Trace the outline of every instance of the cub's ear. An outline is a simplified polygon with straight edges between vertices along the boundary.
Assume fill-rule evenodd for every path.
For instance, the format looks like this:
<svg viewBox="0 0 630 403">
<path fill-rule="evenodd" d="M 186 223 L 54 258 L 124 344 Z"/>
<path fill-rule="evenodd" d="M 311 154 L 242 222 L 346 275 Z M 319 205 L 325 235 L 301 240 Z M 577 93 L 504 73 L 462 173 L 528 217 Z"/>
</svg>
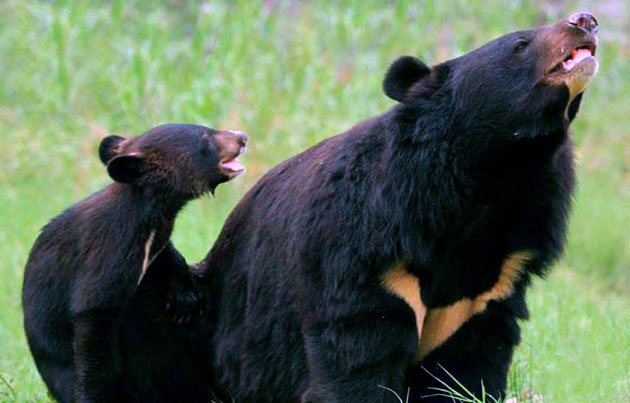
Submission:
<svg viewBox="0 0 630 403">
<path fill-rule="evenodd" d="M 106 167 L 111 178 L 117 182 L 129 184 L 140 178 L 145 173 L 145 157 L 140 153 L 130 153 L 117 156 L 110 160 Z"/>
<path fill-rule="evenodd" d="M 402 102 L 410 88 L 417 82 L 431 73 L 431 69 L 419 59 L 413 56 L 402 56 L 394 61 L 390 66 L 384 78 L 383 85 L 383 90 L 387 96 L 397 101 Z"/>
<path fill-rule="evenodd" d="M 121 143 L 126 140 L 123 137 L 115 135 L 111 135 L 104 138 L 101 142 L 99 148 L 99 157 L 103 164 L 107 165 L 108 162 L 118 154 Z"/>
</svg>

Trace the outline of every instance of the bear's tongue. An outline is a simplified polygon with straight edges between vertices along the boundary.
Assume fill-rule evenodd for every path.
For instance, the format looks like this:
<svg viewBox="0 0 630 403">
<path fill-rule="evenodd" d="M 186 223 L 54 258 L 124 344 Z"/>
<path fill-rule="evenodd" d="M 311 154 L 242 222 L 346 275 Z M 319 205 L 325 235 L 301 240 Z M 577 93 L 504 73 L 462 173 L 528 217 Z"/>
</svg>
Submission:
<svg viewBox="0 0 630 403">
<path fill-rule="evenodd" d="M 577 49 L 572 51 L 571 57 L 567 60 L 562 62 L 563 69 L 570 70 L 573 68 L 583 60 L 591 56 L 592 56 L 592 52 L 588 49 Z"/>
<path fill-rule="evenodd" d="M 220 166 L 225 169 L 235 172 L 240 172 L 245 170 L 244 166 L 238 158 L 236 158 L 223 162 L 220 163 Z"/>
</svg>

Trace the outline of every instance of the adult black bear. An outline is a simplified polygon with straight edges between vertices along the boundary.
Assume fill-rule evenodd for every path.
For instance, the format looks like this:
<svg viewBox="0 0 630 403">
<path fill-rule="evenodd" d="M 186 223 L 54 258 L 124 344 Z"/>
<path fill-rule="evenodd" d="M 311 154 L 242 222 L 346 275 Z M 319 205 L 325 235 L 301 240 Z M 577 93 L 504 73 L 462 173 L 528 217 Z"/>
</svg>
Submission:
<svg viewBox="0 0 630 403">
<path fill-rule="evenodd" d="M 504 391 L 511 354 L 520 337 L 517 319 L 526 317 L 525 289 L 532 275 L 541 275 L 562 251 L 574 178 L 572 144 L 567 130 L 576 114 L 585 88 L 599 67 L 595 55 L 597 23 L 588 13 L 577 13 L 552 25 L 507 34 L 461 57 L 430 67 L 413 57 L 402 57 L 392 65 L 384 80 L 384 92 L 399 103 L 387 111 L 317 145 L 277 166 L 257 183 L 234 210 L 200 270 L 207 278 L 219 309 L 213 345 L 219 381 L 241 401 L 365 402 L 396 401 L 392 390 L 404 398 L 409 387 L 411 401 L 436 392 L 427 388 L 441 385 L 421 368 L 449 382 L 440 364 L 479 397 L 482 381 L 487 392 L 497 397 Z M 421 401 L 452 401 L 446 397 L 435 396 Z"/>
<path fill-rule="evenodd" d="M 202 335 L 192 329 L 173 329 L 164 309 L 169 282 L 188 275 L 188 265 L 169 241 L 176 215 L 188 201 L 214 189 L 244 170 L 237 158 L 245 145 L 246 137 L 240 132 L 216 131 L 202 126 L 170 124 L 154 128 L 131 140 L 111 135 L 102 141 L 99 154 L 110 175 L 116 182 L 69 208 L 43 228 L 33 247 L 26 267 L 23 289 L 24 325 L 30 348 L 38 368 L 53 397 L 64 402 L 111 401 L 210 401 L 213 392 L 207 387 L 210 373 L 208 343 L 203 343 Z"/>
</svg>

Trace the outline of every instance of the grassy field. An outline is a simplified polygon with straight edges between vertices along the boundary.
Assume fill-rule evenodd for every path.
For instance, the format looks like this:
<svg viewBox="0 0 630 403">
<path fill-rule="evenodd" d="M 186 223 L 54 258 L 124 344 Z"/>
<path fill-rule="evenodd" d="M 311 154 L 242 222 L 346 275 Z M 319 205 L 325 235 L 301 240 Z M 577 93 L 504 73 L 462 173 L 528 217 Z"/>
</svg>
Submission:
<svg viewBox="0 0 630 403">
<path fill-rule="evenodd" d="M 306 2 L 257 1 L 165 2 L 52 2 L 0 0 L 0 257 L 0 401 L 46 401 L 46 392 L 29 355 L 21 326 L 20 293 L 23 266 L 38 229 L 63 208 L 109 183 L 95 153 L 99 139 L 108 133 L 135 135 L 158 122 L 193 122 L 220 128 L 244 129 L 251 135 L 251 148 L 246 158 L 247 174 L 218 190 L 216 199 L 205 198 L 189 205 L 176 225 L 175 243 L 192 262 L 204 257 L 226 216 L 242 194 L 268 169 L 285 158 L 392 105 L 380 90 L 381 78 L 390 61 L 402 54 L 415 54 L 430 64 L 459 55 L 505 32 L 555 20 L 585 6 L 561 1 L 553 8 L 529 2 L 425 1 L 328 1 Z M 630 51 L 627 2 L 619 0 L 585 5 L 596 14 L 601 25 L 600 72 L 585 97 L 575 128 L 580 184 L 576 197 L 567 254 L 547 280 L 537 281 L 529 295 L 532 318 L 524 324 L 524 340 L 517 353 L 510 378 L 510 393 L 525 402 L 540 394 L 546 402 L 630 402 L 630 116 Z"/>
</svg>

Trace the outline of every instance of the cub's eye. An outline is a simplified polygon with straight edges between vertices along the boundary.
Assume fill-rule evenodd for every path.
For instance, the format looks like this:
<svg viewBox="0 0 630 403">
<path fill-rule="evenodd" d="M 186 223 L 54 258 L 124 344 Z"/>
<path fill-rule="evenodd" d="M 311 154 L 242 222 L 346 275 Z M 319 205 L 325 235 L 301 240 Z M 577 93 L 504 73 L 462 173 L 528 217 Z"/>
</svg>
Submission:
<svg viewBox="0 0 630 403">
<path fill-rule="evenodd" d="M 200 149 L 203 154 L 206 154 L 213 150 L 213 145 L 212 141 L 207 137 L 209 136 L 203 135 L 201 141 L 201 147 Z"/>
<path fill-rule="evenodd" d="M 529 44 L 529 42 L 523 40 L 518 42 L 517 43 L 514 48 L 514 53 L 521 53 L 526 49 Z"/>
</svg>

